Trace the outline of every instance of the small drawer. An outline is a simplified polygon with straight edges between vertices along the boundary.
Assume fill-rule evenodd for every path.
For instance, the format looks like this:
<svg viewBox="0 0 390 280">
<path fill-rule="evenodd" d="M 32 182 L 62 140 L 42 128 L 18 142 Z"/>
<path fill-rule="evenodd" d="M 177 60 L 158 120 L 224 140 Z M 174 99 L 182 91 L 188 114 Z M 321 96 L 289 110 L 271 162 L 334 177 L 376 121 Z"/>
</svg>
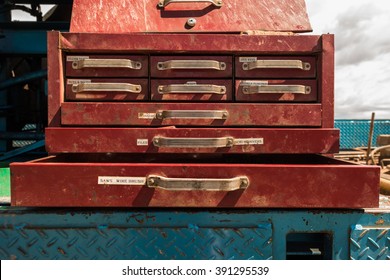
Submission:
<svg viewBox="0 0 390 280">
<path fill-rule="evenodd" d="M 101 101 L 108 100 L 115 101 L 124 100 L 129 101 L 144 100 L 148 99 L 148 79 L 66 79 L 66 85 L 65 96 L 67 101 Z"/>
<path fill-rule="evenodd" d="M 232 80 L 151 80 L 151 99 L 156 101 L 161 100 L 165 101 L 169 100 L 173 101 L 177 100 L 186 101 L 227 101 L 232 100 Z"/>
<path fill-rule="evenodd" d="M 273 56 L 245 56 L 235 57 L 236 69 L 236 77 L 241 78 L 316 78 L 316 57 L 294 57 L 290 56 L 286 57 Z"/>
<path fill-rule="evenodd" d="M 176 78 L 217 78 L 232 77 L 232 57 L 228 56 L 153 56 L 151 59 L 151 77 Z"/>
<path fill-rule="evenodd" d="M 116 55 L 66 55 L 66 76 L 71 77 L 148 77 L 148 56 Z"/>
<path fill-rule="evenodd" d="M 310 102 L 317 101 L 317 80 L 236 80 L 236 101 L 246 101 L 251 102 L 255 101 L 272 102 Z"/>
</svg>

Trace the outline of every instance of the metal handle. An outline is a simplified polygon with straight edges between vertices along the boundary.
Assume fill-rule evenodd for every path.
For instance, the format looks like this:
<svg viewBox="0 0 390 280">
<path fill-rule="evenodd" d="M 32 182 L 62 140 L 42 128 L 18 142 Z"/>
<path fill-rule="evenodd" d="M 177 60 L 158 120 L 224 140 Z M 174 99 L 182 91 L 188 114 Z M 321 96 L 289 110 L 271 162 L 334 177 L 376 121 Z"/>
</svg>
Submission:
<svg viewBox="0 0 390 280">
<path fill-rule="evenodd" d="M 154 146 L 159 147 L 182 148 L 217 148 L 232 147 L 234 144 L 234 138 L 230 137 L 216 138 L 176 138 L 158 137 L 154 137 L 153 142 Z"/>
<path fill-rule="evenodd" d="M 228 112 L 223 110 L 160 110 L 162 111 L 157 111 L 156 116 L 157 119 L 227 119 L 228 115 Z"/>
<path fill-rule="evenodd" d="M 162 85 L 158 86 L 158 92 L 161 94 L 213 94 L 224 95 L 226 92 L 226 86 L 210 85 L 200 84 L 202 85 L 194 84 L 174 84 L 172 85 Z"/>
<path fill-rule="evenodd" d="M 159 7 L 162 8 L 167 6 L 172 3 L 192 3 L 207 2 L 217 7 L 221 7 L 223 5 L 223 1 L 221 0 L 160 0 L 158 4 Z"/>
<path fill-rule="evenodd" d="M 120 92 L 139 93 L 143 90 L 141 85 L 137 85 L 126 83 L 81 83 L 79 84 L 73 84 L 72 86 L 72 90 L 74 93 L 89 92 Z"/>
<path fill-rule="evenodd" d="M 148 175 L 146 182 L 147 186 L 151 188 L 157 188 L 172 191 L 225 191 L 229 192 L 241 189 L 245 189 L 249 187 L 249 179 L 245 176 L 241 176 L 233 178 L 223 179 L 217 179 L 195 178 L 167 178 L 162 176 L 154 175 Z"/>
<path fill-rule="evenodd" d="M 138 61 L 135 61 L 127 59 L 81 59 L 83 60 L 73 61 L 72 64 L 72 68 L 74 69 L 95 68 L 127 68 L 131 69 L 138 70 L 142 68 L 142 63 Z"/>
<path fill-rule="evenodd" d="M 242 90 L 244 94 L 282 94 L 286 93 L 301 94 L 305 95 L 306 94 L 310 94 L 311 92 L 311 88 L 310 86 L 298 85 L 250 85 L 248 86 L 244 86 L 243 85 Z"/>
<path fill-rule="evenodd" d="M 193 70 L 215 70 L 222 71 L 226 69 L 226 63 L 213 60 L 170 60 L 168 61 L 162 62 L 158 62 L 157 65 L 157 69 L 161 71 L 166 70 L 188 70 L 186 69 Z"/>
<path fill-rule="evenodd" d="M 257 61 L 243 63 L 242 66 L 243 70 L 264 69 L 270 69 L 274 68 L 283 69 L 299 69 L 307 71 L 311 69 L 311 64 L 300 60 L 255 60 Z"/>
</svg>

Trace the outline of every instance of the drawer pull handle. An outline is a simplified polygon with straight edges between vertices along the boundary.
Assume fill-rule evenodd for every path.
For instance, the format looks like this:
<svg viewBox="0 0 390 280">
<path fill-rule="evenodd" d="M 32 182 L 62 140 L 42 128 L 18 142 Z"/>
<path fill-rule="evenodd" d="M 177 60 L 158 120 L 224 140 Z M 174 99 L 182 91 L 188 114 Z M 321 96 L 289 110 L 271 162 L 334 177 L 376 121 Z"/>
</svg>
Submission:
<svg viewBox="0 0 390 280">
<path fill-rule="evenodd" d="M 74 69 L 95 68 L 126 68 L 131 69 L 138 70 L 142 68 L 142 63 L 138 61 L 135 61 L 127 59 L 81 59 L 83 60 L 73 61 L 72 64 L 72 68 Z"/>
<path fill-rule="evenodd" d="M 298 85 L 252 85 L 250 86 L 244 86 L 242 87 L 242 91 L 243 93 L 248 95 L 253 94 L 283 94 L 287 93 L 298 94 L 306 95 L 311 93 L 311 88 L 310 86 Z"/>
<path fill-rule="evenodd" d="M 250 62 L 246 62 L 242 64 L 242 67 L 245 71 L 257 69 L 300 69 L 305 71 L 309 71 L 311 68 L 311 64 L 307 62 L 304 62 L 300 60 L 255 60 L 257 61 Z"/>
<path fill-rule="evenodd" d="M 149 175 L 146 180 L 146 183 L 149 188 L 155 188 L 172 191 L 218 191 L 229 192 L 248 188 L 250 183 L 248 177 L 242 176 L 232 178 L 224 179 L 218 179 L 196 178 L 169 178 L 161 176 L 153 175 Z"/>
<path fill-rule="evenodd" d="M 163 8 L 167 6 L 172 3 L 194 3 L 203 2 L 207 2 L 217 7 L 221 7 L 223 5 L 223 1 L 221 0 L 160 0 L 158 4 L 158 7 Z"/>
<path fill-rule="evenodd" d="M 91 92 L 122 92 L 135 93 L 139 93 L 143 90 L 141 85 L 137 85 L 126 83 L 82 83 L 80 84 L 73 84 L 72 86 L 72 90 L 74 93 Z"/>
<path fill-rule="evenodd" d="M 222 71 L 226 69 L 226 63 L 213 60 L 171 60 L 163 62 L 158 62 L 157 65 L 157 69 L 161 71 L 168 70 L 215 70 Z"/>
<path fill-rule="evenodd" d="M 157 111 L 156 116 L 157 119 L 227 119 L 228 117 L 228 112 L 224 110 L 159 110 L 161 111 Z"/>
<path fill-rule="evenodd" d="M 153 142 L 154 146 L 159 147 L 182 148 L 219 148 L 232 147 L 234 144 L 234 138 L 230 137 L 216 138 L 178 138 L 158 137 L 154 137 Z"/>
<path fill-rule="evenodd" d="M 224 95 L 226 92 L 226 87 L 224 86 L 212 85 L 200 84 L 202 85 L 194 84 L 174 84 L 170 85 L 160 85 L 158 86 L 158 90 L 159 94 L 213 94 Z"/>
</svg>

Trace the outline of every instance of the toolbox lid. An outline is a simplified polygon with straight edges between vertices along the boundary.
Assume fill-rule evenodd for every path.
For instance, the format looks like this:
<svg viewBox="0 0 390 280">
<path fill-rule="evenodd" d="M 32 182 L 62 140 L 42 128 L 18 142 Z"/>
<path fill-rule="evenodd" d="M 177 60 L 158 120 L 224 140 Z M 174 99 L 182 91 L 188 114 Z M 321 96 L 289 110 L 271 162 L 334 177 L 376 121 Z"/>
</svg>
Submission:
<svg viewBox="0 0 390 280">
<path fill-rule="evenodd" d="M 70 31 L 75 32 L 114 33 L 145 32 L 181 32 L 236 33 L 248 31 L 295 32 L 312 32 L 304 0 L 165 0 L 112 0 L 108 1 L 96 0 L 74 0 Z"/>
</svg>

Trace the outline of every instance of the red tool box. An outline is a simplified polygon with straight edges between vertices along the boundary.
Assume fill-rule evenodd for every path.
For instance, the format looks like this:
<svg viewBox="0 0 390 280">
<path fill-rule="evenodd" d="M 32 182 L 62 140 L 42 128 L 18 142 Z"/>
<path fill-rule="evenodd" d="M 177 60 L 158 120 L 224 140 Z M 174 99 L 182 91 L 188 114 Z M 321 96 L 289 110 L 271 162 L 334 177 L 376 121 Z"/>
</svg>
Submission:
<svg viewBox="0 0 390 280">
<path fill-rule="evenodd" d="M 109 206 L 132 207 L 139 206 L 172 207 L 279 207 L 346 208 L 374 207 L 378 206 L 379 171 L 377 167 L 351 165 L 314 154 L 329 154 L 338 152 L 339 132 L 334 127 L 334 35 L 298 35 L 294 33 L 311 31 L 303 0 L 287 1 L 282 0 L 262 1 L 212 0 L 204 1 L 160 0 L 96 2 L 75 0 L 70 33 L 48 32 L 49 104 L 49 126 L 46 130 L 46 146 L 49 153 L 57 156 L 26 163 L 12 165 L 12 205 L 24 206 Z M 45 193 L 45 198 L 35 195 Z"/>
</svg>

